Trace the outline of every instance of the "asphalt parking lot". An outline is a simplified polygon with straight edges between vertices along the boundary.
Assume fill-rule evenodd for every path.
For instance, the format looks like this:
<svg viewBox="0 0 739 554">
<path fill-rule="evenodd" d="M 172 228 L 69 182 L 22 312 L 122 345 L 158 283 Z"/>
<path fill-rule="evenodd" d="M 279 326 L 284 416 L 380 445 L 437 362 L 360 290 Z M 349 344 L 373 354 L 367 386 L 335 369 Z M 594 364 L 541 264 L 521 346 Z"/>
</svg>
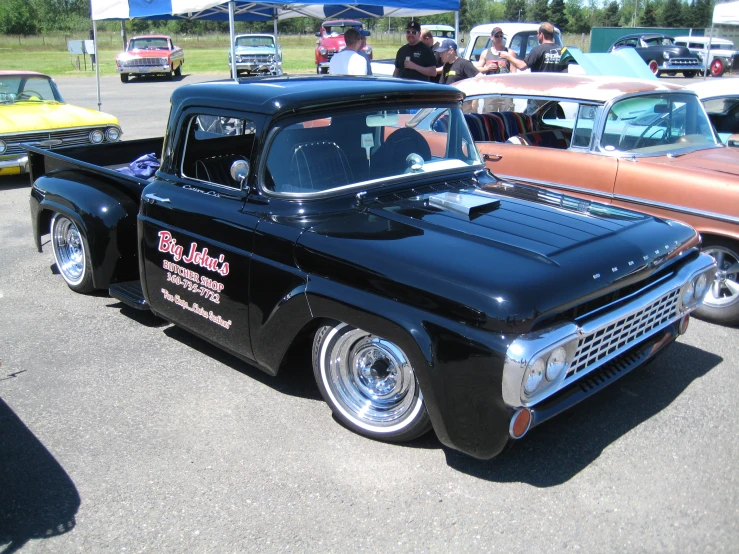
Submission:
<svg viewBox="0 0 739 554">
<path fill-rule="evenodd" d="M 692 320 L 688 333 L 650 365 L 622 379 L 597 396 L 535 430 L 503 456 L 483 463 L 442 447 L 432 433 L 408 445 L 390 445 L 361 438 L 341 427 L 321 400 L 307 360 L 297 360 L 275 379 L 181 330 L 101 294 L 82 296 L 71 292 L 53 269 L 50 246 L 37 253 L 29 226 L 28 181 L 0 177 L 0 552 L 144 551 L 191 552 L 712 552 L 735 552 L 739 543 L 739 404 L 739 329 Z M 228 76 L 224 73 L 163 81 L 122 82 L 116 77 L 102 78 L 102 109 L 119 117 L 127 140 L 162 135 L 174 86 Z M 67 102 L 97 108 L 94 78 L 57 79 Z"/>
</svg>

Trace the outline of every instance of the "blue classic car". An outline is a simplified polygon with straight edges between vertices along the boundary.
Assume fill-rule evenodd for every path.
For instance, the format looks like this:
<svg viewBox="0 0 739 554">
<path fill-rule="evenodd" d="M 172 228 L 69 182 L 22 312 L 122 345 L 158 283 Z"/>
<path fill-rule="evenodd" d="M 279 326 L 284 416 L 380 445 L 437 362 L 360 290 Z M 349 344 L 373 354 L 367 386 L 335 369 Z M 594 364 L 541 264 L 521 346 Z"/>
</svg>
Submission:
<svg viewBox="0 0 739 554">
<path fill-rule="evenodd" d="M 234 40 L 234 47 L 236 62 L 236 72 L 238 76 L 244 73 L 248 75 L 254 74 L 271 75 L 277 76 L 282 75 L 282 52 L 273 35 L 265 34 L 245 34 L 236 36 Z M 231 55 L 229 51 L 229 67 L 231 70 Z"/>
</svg>

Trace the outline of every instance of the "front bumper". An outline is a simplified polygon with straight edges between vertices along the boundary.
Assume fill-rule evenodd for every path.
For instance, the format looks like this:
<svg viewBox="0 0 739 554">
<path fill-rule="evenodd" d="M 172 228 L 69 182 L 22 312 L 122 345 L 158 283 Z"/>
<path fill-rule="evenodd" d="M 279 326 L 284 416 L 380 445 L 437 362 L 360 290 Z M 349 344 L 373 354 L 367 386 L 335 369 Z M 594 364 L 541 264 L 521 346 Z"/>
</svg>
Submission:
<svg viewBox="0 0 739 554">
<path fill-rule="evenodd" d="M 236 62 L 236 69 L 238 72 L 261 73 L 279 76 L 283 74 L 282 66 L 282 62 L 261 63 L 259 62 Z M 229 69 L 231 69 L 231 65 L 229 62 Z"/>
<path fill-rule="evenodd" d="M 116 70 L 120 74 L 140 75 L 149 74 L 154 74 L 169 73 L 171 70 L 170 64 L 164 65 L 140 66 L 132 66 L 128 67 L 124 66 L 117 66 Z"/>
<path fill-rule="evenodd" d="M 0 176 L 15 175 L 26 173 L 28 172 L 28 155 L 24 155 L 18 158 L 0 159 Z"/>
<path fill-rule="evenodd" d="M 659 66 L 659 71 L 669 71 L 682 72 L 686 71 L 705 72 L 706 68 L 705 64 L 701 60 L 689 58 L 672 58 L 662 62 Z"/>
</svg>

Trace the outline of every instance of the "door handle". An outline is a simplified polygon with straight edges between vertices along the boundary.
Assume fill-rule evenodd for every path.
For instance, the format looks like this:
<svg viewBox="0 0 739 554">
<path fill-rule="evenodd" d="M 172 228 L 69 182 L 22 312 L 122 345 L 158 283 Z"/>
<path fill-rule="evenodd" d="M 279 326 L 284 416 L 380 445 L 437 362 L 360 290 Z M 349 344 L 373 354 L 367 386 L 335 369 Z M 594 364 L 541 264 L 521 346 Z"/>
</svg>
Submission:
<svg viewBox="0 0 739 554">
<path fill-rule="evenodd" d="M 149 203 L 153 204 L 158 201 L 164 203 L 170 203 L 170 199 L 168 198 L 163 198 L 156 195 L 152 193 L 144 195 L 145 200 Z"/>
<path fill-rule="evenodd" d="M 483 156 L 484 161 L 496 161 L 502 159 L 503 156 L 499 154 L 492 154 L 484 153 Z"/>
</svg>

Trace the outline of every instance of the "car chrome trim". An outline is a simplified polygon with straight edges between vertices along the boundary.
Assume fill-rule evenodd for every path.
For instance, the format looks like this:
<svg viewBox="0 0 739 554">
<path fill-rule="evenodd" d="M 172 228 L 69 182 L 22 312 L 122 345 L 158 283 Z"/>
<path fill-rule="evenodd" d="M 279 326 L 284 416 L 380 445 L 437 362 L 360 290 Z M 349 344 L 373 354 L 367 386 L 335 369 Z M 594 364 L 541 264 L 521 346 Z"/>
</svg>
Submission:
<svg viewBox="0 0 739 554">
<path fill-rule="evenodd" d="M 669 204 L 621 195 L 613 195 L 613 199 L 634 204 L 657 208 L 684 214 L 691 215 L 728 223 L 739 224 L 739 217 L 689 208 L 681 206 Z"/>
<path fill-rule="evenodd" d="M 566 190 L 567 191 L 575 192 L 606 199 L 612 200 L 614 195 L 610 194 L 574 186 L 566 185 L 522 177 L 510 175 L 496 174 L 496 176 L 503 180 L 523 182 L 537 186 Z"/>
<path fill-rule="evenodd" d="M 715 260 L 707 254 L 700 254 L 697 258 L 682 267 L 668 280 L 661 283 L 657 287 L 647 288 L 644 293 L 619 308 L 595 317 L 579 326 L 573 322 L 564 323 L 549 329 L 520 336 L 511 343 L 506 353 L 502 384 L 502 396 L 506 404 L 514 408 L 533 406 L 618 356 L 639 342 L 660 331 L 695 309 L 698 305 L 682 306 L 680 302 L 681 291 L 684 285 L 699 274 L 715 268 Z M 528 399 L 523 401 L 523 382 L 527 367 L 545 352 L 577 338 L 578 344 L 574 361 L 579 365 L 567 367 L 565 378 L 541 390 Z M 616 344 L 609 342 L 604 345 L 599 342 L 606 331 L 618 335 Z M 589 353 L 588 344 L 597 344 L 595 354 Z M 632 318 L 638 319 L 638 324 L 631 328 Z M 580 361 L 583 355 L 587 355 L 585 362 Z M 653 327 L 643 330 L 647 323 Z"/>
</svg>

